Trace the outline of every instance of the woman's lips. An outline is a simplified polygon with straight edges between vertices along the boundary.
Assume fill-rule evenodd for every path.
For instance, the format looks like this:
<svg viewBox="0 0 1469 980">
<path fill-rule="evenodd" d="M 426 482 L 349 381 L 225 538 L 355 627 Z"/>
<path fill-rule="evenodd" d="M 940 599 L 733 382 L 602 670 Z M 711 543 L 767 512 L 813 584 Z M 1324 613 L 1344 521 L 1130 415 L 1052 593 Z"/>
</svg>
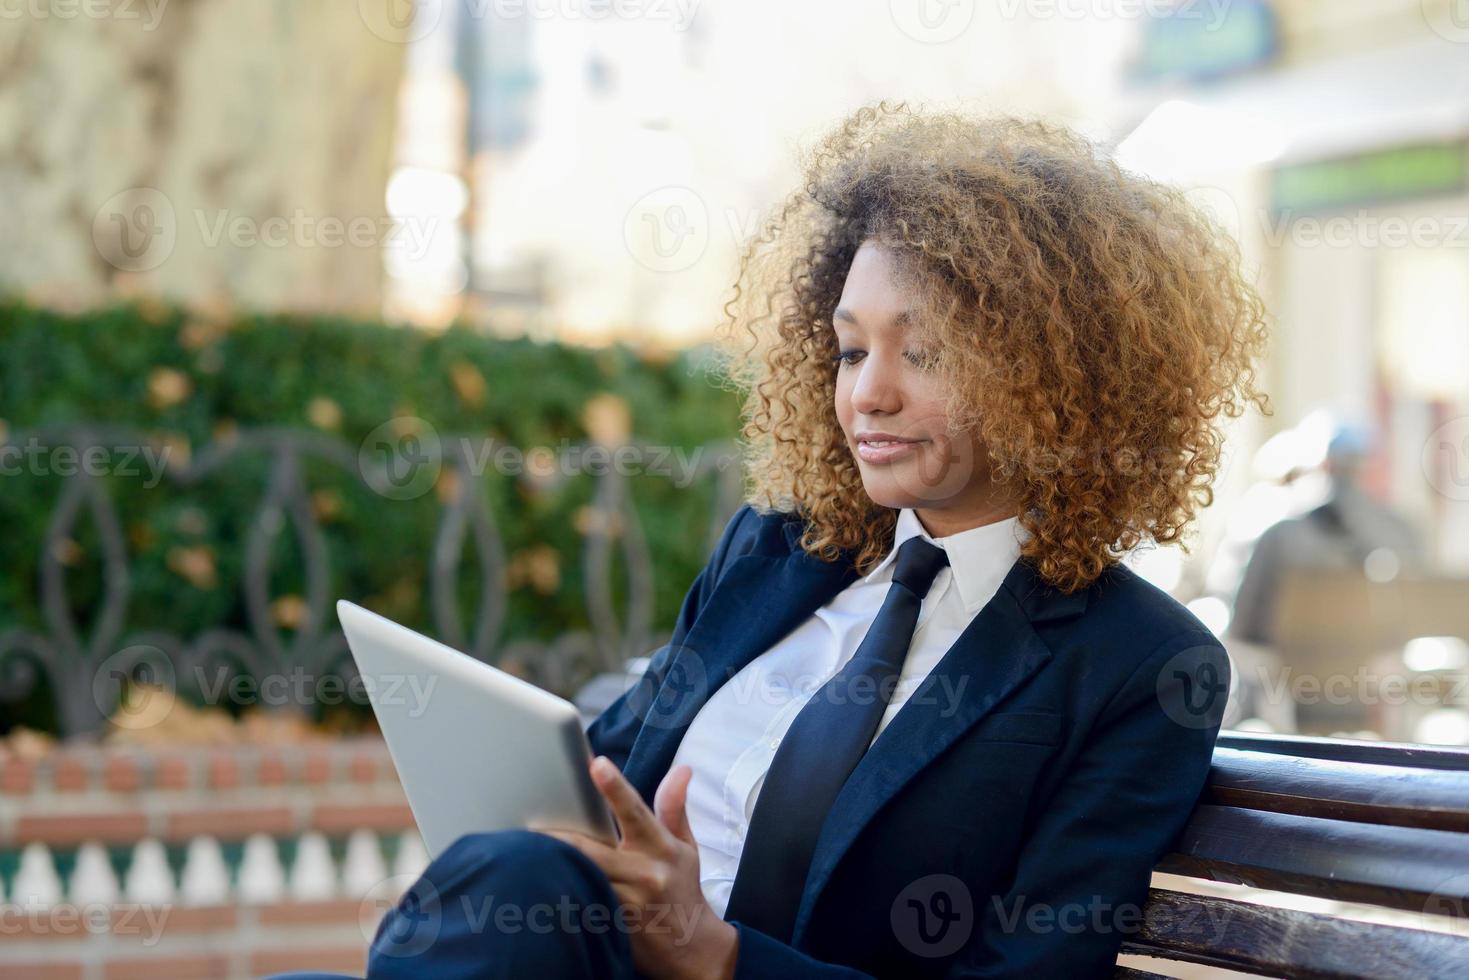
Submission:
<svg viewBox="0 0 1469 980">
<path fill-rule="evenodd" d="M 857 452 L 860 459 L 871 464 L 888 464 L 915 454 L 917 447 L 927 440 L 863 440 L 857 442 Z"/>
</svg>

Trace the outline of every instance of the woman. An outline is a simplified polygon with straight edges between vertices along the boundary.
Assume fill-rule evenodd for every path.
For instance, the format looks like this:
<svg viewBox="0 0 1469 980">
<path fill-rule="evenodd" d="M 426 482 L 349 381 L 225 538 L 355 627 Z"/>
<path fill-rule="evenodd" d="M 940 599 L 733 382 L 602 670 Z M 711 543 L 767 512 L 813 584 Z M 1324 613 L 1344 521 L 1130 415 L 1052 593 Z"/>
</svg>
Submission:
<svg viewBox="0 0 1469 980">
<path fill-rule="evenodd" d="M 1122 938 L 1138 928 L 1152 868 L 1184 825 L 1204 783 L 1229 684 L 1229 662 L 1215 638 L 1181 606 L 1118 563 L 1139 543 L 1177 541 L 1209 495 L 1222 450 L 1218 419 L 1264 403 L 1249 365 L 1265 343 L 1262 304 L 1240 275 L 1236 251 L 1174 191 L 1125 174 L 1076 136 L 1039 124 L 879 107 L 860 110 L 814 149 L 801 184 L 746 252 L 725 332 L 749 395 L 745 431 L 753 490 L 687 595 L 671 641 L 654 655 L 645 677 L 592 724 L 593 777 L 616 811 L 624 838 L 616 845 L 553 829 L 465 837 L 426 872 L 444 917 L 423 957 L 394 958 L 391 938 L 405 907 L 388 917 L 374 947 L 373 969 L 671 977 L 1110 976 Z M 492 894 L 521 906 L 557 903 L 626 913 L 600 932 L 572 913 L 546 934 L 507 937 L 447 910 L 454 899 Z"/>
</svg>

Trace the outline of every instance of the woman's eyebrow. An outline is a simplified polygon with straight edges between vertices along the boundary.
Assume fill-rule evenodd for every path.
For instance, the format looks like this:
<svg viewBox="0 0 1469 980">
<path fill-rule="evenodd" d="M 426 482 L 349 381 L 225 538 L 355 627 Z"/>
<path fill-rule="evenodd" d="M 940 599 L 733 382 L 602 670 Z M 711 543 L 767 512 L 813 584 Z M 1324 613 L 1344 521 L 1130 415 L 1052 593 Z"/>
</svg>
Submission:
<svg viewBox="0 0 1469 980">
<path fill-rule="evenodd" d="M 844 307 L 837 307 L 833 314 L 833 321 L 840 320 L 856 325 L 860 325 L 856 316 Z M 892 318 L 891 324 L 895 326 L 903 326 L 912 323 L 912 310 L 899 312 Z"/>
</svg>

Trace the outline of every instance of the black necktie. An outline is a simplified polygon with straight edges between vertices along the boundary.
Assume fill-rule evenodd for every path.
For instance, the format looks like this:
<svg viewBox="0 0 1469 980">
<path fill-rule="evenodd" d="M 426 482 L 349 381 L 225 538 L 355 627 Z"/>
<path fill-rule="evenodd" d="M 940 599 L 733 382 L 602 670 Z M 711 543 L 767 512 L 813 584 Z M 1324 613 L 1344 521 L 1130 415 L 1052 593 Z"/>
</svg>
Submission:
<svg viewBox="0 0 1469 980">
<path fill-rule="evenodd" d="M 915 536 L 901 544 L 895 560 L 893 582 L 873 623 L 850 661 L 816 692 L 793 721 L 772 760 L 753 811 L 725 918 L 742 922 L 782 941 L 789 942 L 817 838 L 823 823 L 842 786 L 873 740 L 907 655 L 923 598 L 940 570 L 948 564 L 947 552 Z"/>
</svg>

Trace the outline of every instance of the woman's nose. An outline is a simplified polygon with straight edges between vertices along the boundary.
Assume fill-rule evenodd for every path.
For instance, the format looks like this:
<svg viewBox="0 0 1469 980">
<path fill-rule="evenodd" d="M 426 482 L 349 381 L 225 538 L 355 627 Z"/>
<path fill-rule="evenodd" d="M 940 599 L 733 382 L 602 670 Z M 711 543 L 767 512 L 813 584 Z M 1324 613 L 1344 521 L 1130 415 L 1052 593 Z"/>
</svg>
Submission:
<svg viewBox="0 0 1469 980">
<path fill-rule="evenodd" d="M 893 413 L 902 407 L 901 392 L 898 383 L 898 368 L 870 354 L 860 362 L 860 373 L 852 391 L 852 406 L 860 414 Z"/>
</svg>

